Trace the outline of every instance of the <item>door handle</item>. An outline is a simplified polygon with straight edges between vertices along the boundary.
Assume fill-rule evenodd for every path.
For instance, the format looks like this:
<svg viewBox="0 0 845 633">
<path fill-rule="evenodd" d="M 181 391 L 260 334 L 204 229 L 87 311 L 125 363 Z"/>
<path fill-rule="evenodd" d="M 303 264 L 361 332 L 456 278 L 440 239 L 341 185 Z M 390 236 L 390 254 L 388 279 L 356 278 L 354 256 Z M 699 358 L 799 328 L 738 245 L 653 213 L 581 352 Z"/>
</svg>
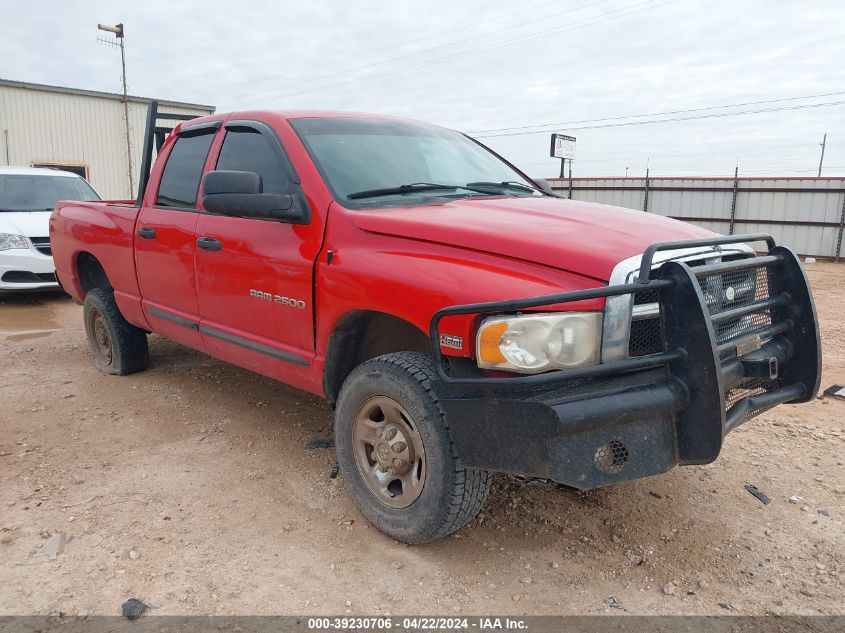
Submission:
<svg viewBox="0 0 845 633">
<path fill-rule="evenodd" d="M 222 247 L 222 242 L 217 239 L 209 237 L 201 237 L 196 240 L 197 246 L 201 249 L 209 251 L 220 251 Z"/>
<path fill-rule="evenodd" d="M 156 235 L 156 229 L 146 227 L 142 227 L 138 229 L 137 233 L 141 238 L 146 239 L 155 239 Z"/>
</svg>

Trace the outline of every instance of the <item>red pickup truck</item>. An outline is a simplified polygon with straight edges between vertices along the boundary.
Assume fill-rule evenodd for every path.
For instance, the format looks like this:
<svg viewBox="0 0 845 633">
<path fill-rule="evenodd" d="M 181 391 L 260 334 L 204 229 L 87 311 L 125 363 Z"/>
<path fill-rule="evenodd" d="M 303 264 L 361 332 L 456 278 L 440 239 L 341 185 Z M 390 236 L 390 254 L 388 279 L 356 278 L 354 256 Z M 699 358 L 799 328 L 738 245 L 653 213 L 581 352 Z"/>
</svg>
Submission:
<svg viewBox="0 0 845 633">
<path fill-rule="evenodd" d="M 108 374 L 128 374 L 148 367 L 147 335 L 152 332 L 325 398 L 335 407 L 334 447 L 347 488 L 364 515 L 386 534 L 409 543 L 428 542 L 461 528 L 477 514 L 488 494 L 491 472 L 518 473 L 586 489 L 669 471 L 675 465 L 713 462 L 728 432 L 771 406 L 809 401 L 818 389 L 821 352 L 812 294 L 796 256 L 767 235 L 723 236 L 654 214 L 562 199 L 481 144 L 457 132 L 409 120 L 351 113 L 249 111 L 184 120 L 170 132 L 158 122 L 174 118 L 151 105 L 138 201 L 62 202 L 51 216 L 51 240 L 59 282 L 84 308 L 85 329 L 95 365 Z"/>
</svg>

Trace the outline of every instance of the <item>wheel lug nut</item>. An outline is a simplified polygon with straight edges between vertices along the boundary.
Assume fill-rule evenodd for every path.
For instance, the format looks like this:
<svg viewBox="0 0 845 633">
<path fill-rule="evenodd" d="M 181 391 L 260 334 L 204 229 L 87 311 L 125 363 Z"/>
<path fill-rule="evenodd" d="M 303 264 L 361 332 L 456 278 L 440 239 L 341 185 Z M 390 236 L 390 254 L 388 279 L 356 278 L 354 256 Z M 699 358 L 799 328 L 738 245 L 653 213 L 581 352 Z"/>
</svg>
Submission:
<svg viewBox="0 0 845 633">
<path fill-rule="evenodd" d="M 407 448 L 407 444 L 403 441 L 399 441 L 399 442 L 394 443 L 391 447 L 394 453 L 400 453 L 406 449 Z"/>
<path fill-rule="evenodd" d="M 393 458 L 392 462 L 394 467 L 398 468 L 402 465 L 402 461 L 398 458 Z"/>
<path fill-rule="evenodd" d="M 398 431 L 394 428 L 388 428 L 384 434 L 385 439 L 390 440 L 391 440 L 396 436 L 397 432 Z"/>
</svg>

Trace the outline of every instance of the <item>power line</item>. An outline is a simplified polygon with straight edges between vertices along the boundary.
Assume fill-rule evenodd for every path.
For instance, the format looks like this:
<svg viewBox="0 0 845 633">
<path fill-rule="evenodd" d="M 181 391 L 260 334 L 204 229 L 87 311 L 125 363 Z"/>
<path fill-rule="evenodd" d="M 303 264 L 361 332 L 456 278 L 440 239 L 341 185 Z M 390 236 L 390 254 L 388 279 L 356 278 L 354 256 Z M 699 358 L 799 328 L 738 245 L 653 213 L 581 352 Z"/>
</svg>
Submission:
<svg viewBox="0 0 845 633">
<path fill-rule="evenodd" d="M 386 51 L 404 47 L 416 43 L 433 39 L 456 32 L 462 32 L 486 23 L 495 22 L 511 16 L 535 10 L 554 4 L 558 4 L 562 0 L 551 0 L 545 2 L 502 14 L 475 21 L 468 25 L 466 24 L 425 36 L 401 42 L 346 58 L 327 61 L 297 68 L 299 72 L 360 59 Z M 269 80 L 274 78 L 283 77 L 287 73 L 275 73 L 253 79 L 220 86 L 216 88 L 241 86 Z M 540 20 L 552 18 L 562 14 L 583 9 L 593 5 L 587 5 L 578 8 L 547 16 L 509 27 L 514 28 Z M 431 49 L 424 49 L 410 54 L 412 55 L 420 54 L 439 47 L 435 47 Z M 447 46 L 468 41 L 464 39 L 457 42 L 448 43 L 440 46 Z M 494 31 L 475 37 L 481 37 L 501 32 Z M 384 60 L 373 64 L 385 63 L 392 60 Z M 600 4 L 610 0 L 602 0 L 593 4 Z"/>
<path fill-rule="evenodd" d="M 548 20 L 563 15 L 583 10 L 600 4 L 604 4 L 610 0 L 597 0 L 588 4 L 549 15 L 536 18 L 520 23 L 509 25 L 501 29 L 483 33 L 470 37 L 438 45 L 417 51 L 367 64 L 344 69 L 304 80 L 299 82 L 290 83 L 285 87 L 294 87 L 311 83 L 325 79 L 330 79 L 348 74 L 353 71 L 364 70 L 389 63 L 399 61 L 444 48 L 461 44 L 525 26 L 536 22 Z M 265 88 L 252 95 L 274 90 L 272 88 Z"/>
<path fill-rule="evenodd" d="M 807 104 L 755 110 L 700 115 L 694 116 L 647 120 L 572 127 L 565 127 L 566 131 L 574 131 L 592 129 L 610 128 L 630 126 L 656 124 L 673 122 L 737 116 L 745 115 L 796 110 L 810 108 L 830 107 L 845 104 L 845 100 L 814 104 Z M 485 135 L 480 135 L 475 138 L 489 138 L 544 134 L 557 131 L 558 127 L 549 129 L 523 132 L 515 132 Z"/>
<path fill-rule="evenodd" d="M 471 55 L 490 50 L 494 50 L 577 29 L 599 24 L 637 13 L 654 9 L 681 1 L 679 0 L 668 0 L 659 4 L 653 4 L 644 7 L 641 5 L 647 5 L 654 0 L 648 0 L 615 10 L 607 12 L 601 19 L 589 18 L 572 23 L 567 27 L 541 31 L 501 42 L 495 45 L 489 45 L 438 58 L 423 61 L 412 65 L 401 67 L 384 72 L 365 75 L 356 79 L 371 79 L 394 75 L 398 73 Z M 333 83 L 294 92 L 277 94 L 276 97 L 289 97 L 318 91 L 337 86 Z M 257 92 L 243 96 L 254 96 L 268 90 Z"/>
<path fill-rule="evenodd" d="M 741 107 L 807 99 L 844 95 L 845 91 L 825 93 L 802 96 L 729 104 L 663 112 L 638 114 L 564 122 L 546 123 L 522 126 L 472 131 L 468 134 L 484 134 L 494 132 L 504 132 L 554 126 L 567 127 L 574 124 L 613 121 L 631 118 L 650 117 L 699 112 L 736 107 Z"/>
</svg>

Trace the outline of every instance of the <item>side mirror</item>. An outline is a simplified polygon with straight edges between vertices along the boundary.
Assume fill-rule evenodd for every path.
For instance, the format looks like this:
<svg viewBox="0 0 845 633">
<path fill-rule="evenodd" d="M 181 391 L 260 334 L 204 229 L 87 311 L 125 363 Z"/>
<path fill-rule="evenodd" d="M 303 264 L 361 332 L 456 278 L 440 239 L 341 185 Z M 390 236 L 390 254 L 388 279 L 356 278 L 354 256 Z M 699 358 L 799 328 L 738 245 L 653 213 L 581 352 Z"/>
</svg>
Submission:
<svg viewBox="0 0 845 633">
<path fill-rule="evenodd" d="M 546 193 L 553 196 L 560 197 L 558 193 L 553 190 L 551 184 L 548 180 L 544 179 L 535 179 L 535 184 Z"/>
<path fill-rule="evenodd" d="M 262 177 L 257 173 L 240 171 L 216 170 L 206 174 L 202 182 L 203 197 L 202 201 L 204 209 L 209 213 L 231 216 L 274 220 L 296 224 L 307 223 L 309 219 L 307 213 L 303 211 L 297 197 L 292 195 L 263 193 Z"/>
</svg>

